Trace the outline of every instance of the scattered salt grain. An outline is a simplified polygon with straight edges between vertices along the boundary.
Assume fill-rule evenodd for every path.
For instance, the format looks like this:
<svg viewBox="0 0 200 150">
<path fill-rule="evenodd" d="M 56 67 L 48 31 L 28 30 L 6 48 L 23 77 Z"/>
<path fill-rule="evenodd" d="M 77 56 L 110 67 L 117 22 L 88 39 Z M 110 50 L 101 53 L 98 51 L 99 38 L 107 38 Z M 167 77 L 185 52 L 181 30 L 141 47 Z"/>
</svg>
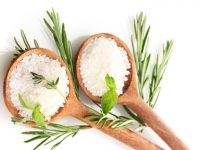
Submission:
<svg viewBox="0 0 200 150">
<path fill-rule="evenodd" d="M 107 91 L 107 87 L 105 82 L 105 78 L 106 74 L 108 74 L 114 78 L 117 87 L 117 91 L 118 95 L 122 94 L 125 81 L 127 81 L 127 77 L 129 74 L 130 65 L 126 51 L 121 47 L 117 46 L 117 44 L 114 39 L 102 37 L 99 37 L 90 42 L 84 50 L 80 60 L 80 72 L 83 83 L 85 87 L 89 90 L 92 95 L 97 96 L 101 96 Z"/>
<path fill-rule="evenodd" d="M 33 83 L 32 76 L 30 72 L 34 72 L 43 76 L 50 81 L 55 81 L 59 76 L 59 82 L 57 86 L 62 93 L 63 93 L 65 97 L 67 97 L 69 93 L 69 86 L 68 88 L 69 81 L 66 72 L 66 68 L 61 66 L 61 64 L 58 60 L 54 60 L 50 58 L 45 55 L 32 54 L 30 55 L 25 57 L 18 63 L 16 67 L 13 71 L 9 80 L 11 82 L 9 83 L 11 100 L 13 104 L 19 112 L 20 115 L 26 118 L 32 118 L 32 111 L 22 107 L 18 98 L 18 94 L 22 95 L 23 99 L 28 103 L 33 104 L 39 104 L 41 107 L 41 113 L 45 116 L 46 120 L 50 120 L 51 117 L 56 114 L 59 108 L 64 106 L 65 100 L 56 90 L 46 88 L 40 84 L 37 84 L 37 85 Z"/>
</svg>

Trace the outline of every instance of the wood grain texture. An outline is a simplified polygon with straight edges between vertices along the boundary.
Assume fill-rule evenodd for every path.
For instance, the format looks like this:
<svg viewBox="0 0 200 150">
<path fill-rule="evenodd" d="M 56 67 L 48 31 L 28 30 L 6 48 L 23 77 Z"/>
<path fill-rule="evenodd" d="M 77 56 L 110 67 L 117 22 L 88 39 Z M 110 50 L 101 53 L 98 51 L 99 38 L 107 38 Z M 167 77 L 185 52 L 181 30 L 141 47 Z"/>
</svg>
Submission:
<svg viewBox="0 0 200 150">
<path fill-rule="evenodd" d="M 167 143 L 171 149 L 176 150 L 189 150 L 189 149 L 186 144 L 181 141 L 170 127 L 164 123 L 164 122 L 152 109 L 152 108 L 147 105 L 144 100 L 140 98 L 132 100 L 132 97 L 131 99 L 132 101 L 127 103 L 123 103 L 133 110 L 141 118 L 142 118 L 145 123 L 151 128 Z M 127 97 L 128 99 L 128 96 Z"/>
<path fill-rule="evenodd" d="M 76 96 L 75 93 L 73 86 L 72 80 L 68 69 L 67 68 L 65 64 L 60 57 L 59 57 L 54 53 L 46 49 L 40 49 L 42 48 L 38 49 L 31 49 L 25 52 L 12 62 L 6 75 L 4 82 L 4 100 L 7 107 L 13 116 L 20 117 L 21 117 L 18 113 L 17 109 L 14 106 L 10 98 L 9 84 L 9 80 L 12 73 L 12 72 L 19 62 L 25 57 L 34 53 L 37 54 L 42 54 L 47 56 L 53 59 L 57 59 L 61 64 L 62 66 L 66 67 L 66 74 L 68 75 L 69 81 L 69 94 L 66 100 L 64 107 L 59 109 L 58 113 L 54 115 L 48 123 L 52 122 L 63 117 L 68 116 L 73 116 L 78 119 L 97 129 L 110 136 L 135 149 L 140 150 L 161 150 L 162 148 L 147 140 L 141 136 L 134 132 L 126 128 L 119 129 L 115 129 L 107 128 L 106 127 L 100 128 L 101 124 L 100 123 L 97 127 L 95 123 L 85 119 L 83 119 L 84 116 L 89 115 L 91 114 L 90 109 L 79 101 Z M 34 126 L 35 124 L 30 122 L 29 126 Z"/>
<path fill-rule="evenodd" d="M 123 94 L 119 96 L 119 98 L 118 103 L 124 105 L 128 106 L 130 108 L 138 115 L 143 119 L 145 123 L 155 131 L 171 149 L 176 150 L 187 150 L 189 149 L 186 144 L 184 144 L 180 138 L 176 136 L 176 135 L 162 120 L 145 102 L 145 101 L 140 98 L 137 87 L 136 76 L 136 71 L 133 57 L 129 49 L 125 43 L 120 39 L 114 35 L 107 33 L 99 33 L 101 34 L 96 34 L 91 36 L 87 39 L 84 41 L 79 50 L 76 57 L 76 74 L 78 82 L 81 88 L 86 95 L 91 99 L 96 102 L 100 102 L 100 98 L 91 94 L 83 84 L 80 72 L 80 60 L 83 52 L 85 48 L 90 42 L 96 38 L 100 37 L 104 37 L 114 39 L 118 46 L 124 48 L 124 49 L 127 53 L 129 61 L 131 66 L 130 73 L 128 76 L 128 80 L 125 84 L 123 91 Z"/>
</svg>

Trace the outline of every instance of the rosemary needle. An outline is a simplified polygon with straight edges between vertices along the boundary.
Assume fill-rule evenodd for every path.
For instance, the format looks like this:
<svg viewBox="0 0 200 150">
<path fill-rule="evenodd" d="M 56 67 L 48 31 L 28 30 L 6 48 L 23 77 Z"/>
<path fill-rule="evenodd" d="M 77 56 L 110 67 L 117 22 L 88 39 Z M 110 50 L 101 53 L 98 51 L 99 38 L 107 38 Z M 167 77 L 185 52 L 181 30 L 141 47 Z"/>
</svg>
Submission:
<svg viewBox="0 0 200 150">
<path fill-rule="evenodd" d="M 20 44 L 17 39 L 18 38 L 14 37 L 15 46 L 16 52 L 14 55 L 16 57 L 20 55 L 28 49 L 33 48 L 39 48 L 39 44 L 38 44 L 37 40 L 34 39 L 34 46 L 32 47 L 28 40 L 24 31 L 22 30 L 20 30 L 21 36 L 21 37 L 23 41 L 24 46 L 20 45 Z"/>
</svg>

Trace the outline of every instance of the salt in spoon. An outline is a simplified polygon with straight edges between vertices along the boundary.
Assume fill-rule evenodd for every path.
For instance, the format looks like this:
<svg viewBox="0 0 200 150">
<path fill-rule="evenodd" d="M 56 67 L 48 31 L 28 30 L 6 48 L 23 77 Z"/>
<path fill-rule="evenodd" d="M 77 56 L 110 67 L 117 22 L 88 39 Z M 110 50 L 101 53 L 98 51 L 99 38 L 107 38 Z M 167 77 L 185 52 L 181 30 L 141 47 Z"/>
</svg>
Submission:
<svg viewBox="0 0 200 150">
<path fill-rule="evenodd" d="M 130 74 L 128 75 L 128 79 L 125 83 L 125 85 L 123 89 L 123 94 L 119 96 L 119 98 L 118 103 L 124 105 L 128 106 L 130 108 L 150 127 L 166 142 L 171 149 L 176 150 L 187 150 L 189 149 L 176 135 L 163 121 L 145 102 L 140 96 L 137 89 L 137 84 L 135 76 L 136 76 L 135 69 L 135 67 L 132 55 L 129 49 L 125 43 L 120 39 L 114 35 L 106 33 L 100 33 L 91 36 L 87 39 L 84 41 L 79 50 L 76 57 L 76 74 L 79 85 L 85 94 L 91 99 L 96 102 L 100 103 L 100 97 L 92 95 L 83 84 L 80 72 L 80 60 L 84 50 L 90 42 L 97 38 L 102 37 L 114 39 L 118 46 L 123 48 L 126 52 L 131 66 L 130 70 Z"/>
<path fill-rule="evenodd" d="M 126 128 L 114 129 L 105 127 L 101 128 L 101 124 L 97 125 L 95 125 L 97 124 L 86 119 L 84 119 L 84 116 L 92 115 L 91 108 L 88 107 L 82 103 L 81 102 L 76 96 L 73 85 L 69 70 L 61 58 L 59 57 L 54 53 L 46 49 L 38 48 L 36 49 L 31 49 L 25 52 L 15 59 L 10 66 L 5 78 L 4 83 L 4 100 L 7 107 L 13 116 L 17 117 L 21 117 L 18 112 L 18 111 L 14 106 L 12 102 L 10 97 L 9 80 L 12 73 L 12 72 L 17 65 L 23 58 L 32 54 L 40 54 L 45 55 L 51 58 L 52 59 L 58 60 L 61 64 L 63 66 L 66 68 L 66 73 L 68 77 L 69 81 L 69 94 L 67 98 L 66 97 L 67 100 L 63 107 L 59 109 L 58 113 L 55 114 L 48 123 L 52 122 L 66 116 L 72 116 L 84 122 L 92 127 L 99 129 L 99 130 L 108 135 L 126 144 L 135 149 L 142 150 L 159 150 L 163 149 L 156 145 L 137 134 Z M 32 122 L 33 123 L 29 123 L 30 127 L 36 125 Z"/>
</svg>

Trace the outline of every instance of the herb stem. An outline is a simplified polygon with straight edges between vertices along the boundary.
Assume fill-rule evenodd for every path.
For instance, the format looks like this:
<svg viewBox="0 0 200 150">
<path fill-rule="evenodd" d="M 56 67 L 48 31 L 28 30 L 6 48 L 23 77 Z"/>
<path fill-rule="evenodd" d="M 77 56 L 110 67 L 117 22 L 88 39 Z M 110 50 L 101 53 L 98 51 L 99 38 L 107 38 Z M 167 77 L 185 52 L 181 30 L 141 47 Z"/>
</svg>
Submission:
<svg viewBox="0 0 200 150">
<path fill-rule="evenodd" d="M 65 99 L 66 98 L 64 94 L 63 95 L 63 91 L 62 93 L 60 89 L 56 87 L 55 90 Z"/>
<path fill-rule="evenodd" d="M 127 113 L 134 119 L 140 123 L 140 124 L 145 126 L 145 124 L 143 120 L 141 119 L 130 110 L 127 106 L 123 106 Z"/>
<path fill-rule="evenodd" d="M 65 99 L 66 98 L 64 94 L 57 86 L 57 83 L 54 88 L 52 89 L 54 89 Z M 50 81 L 45 78 L 46 83 L 52 83 L 52 81 Z"/>
</svg>

